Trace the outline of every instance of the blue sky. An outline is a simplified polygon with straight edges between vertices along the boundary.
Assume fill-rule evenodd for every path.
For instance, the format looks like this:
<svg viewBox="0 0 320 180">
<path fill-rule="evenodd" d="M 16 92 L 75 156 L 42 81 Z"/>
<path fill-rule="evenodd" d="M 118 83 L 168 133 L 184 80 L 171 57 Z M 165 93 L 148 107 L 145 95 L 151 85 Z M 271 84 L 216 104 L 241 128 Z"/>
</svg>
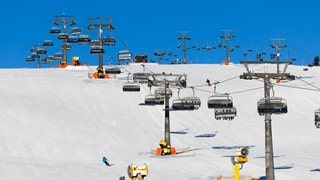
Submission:
<svg viewBox="0 0 320 180">
<path fill-rule="evenodd" d="M 220 37 L 222 30 L 233 30 L 235 37 L 230 42 L 230 47 L 241 46 L 229 55 L 232 61 L 237 63 L 241 60 L 255 59 L 256 52 L 267 52 L 265 59 L 270 59 L 269 54 L 275 51 L 270 46 L 272 42 L 271 39 L 278 38 L 285 39 L 286 48 L 281 51 L 281 59 L 296 58 L 295 64 L 299 65 L 312 63 L 314 57 L 320 54 L 319 49 L 320 31 L 318 2 L 314 0 L 301 2 L 302 1 L 260 0 L 262 1 L 246 0 L 241 1 L 231 0 L 227 1 L 201 0 L 194 1 L 170 0 L 153 1 L 149 0 L 111 0 L 80 1 L 72 0 L 55 0 L 11 1 L 7 0 L 2 2 L 0 9 L 2 28 L 2 41 L 1 45 L 2 58 L 0 62 L 0 68 L 37 67 L 36 62 L 26 63 L 26 58 L 30 53 L 31 46 L 42 42 L 47 39 L 53 40 L 56 46 L 48 48 L 48 54 L 60 51 L 61 41 L 57 41 L 57 36 L 49 33 L 49 29 L 53 26 L 54 16 L 65 14 L 73 16 L 80 27 L 86 29 L 88 22 L 87 18 L 96 17 L 113 17 L 113 24 L 116 29 L 112 33 L 118 42 L 115 47 L 105 47 L 104 64 L 117 63 L 117 52 L 124 49 L 126 43 L 133 54 L 147 54 L 149 60 L 158 60 L 153 54 L 158 48 L 178 56 L 165 56 L 163 63 L 168 63 L 177 59 L 182 59 L 182 49 L 176 47 L 180 43 L 177 39 L 180 31 L 188 32 L 191 39 L 188 43 L 188 47 L 196 46 L 201 48 L 208 45 L 214 47 L 220 42 L 225 43 Z M 225 58 L 225 49 L 220 48 L 210 51 L 203 50 L 199 51 L 191 48 L 187 53 L 188 63 L 220 63 Z M 98 64 L 98 56 L 89 54 L 90 48 L 86 45 L 73 45 L 73 49 L 68 52 L 69 61 L 73 55 L 79 56 L 81 61 L 94 65 Z M 98 32 L 85 30 L 92 36 L 96 36 Z M 245 57 L 242 55 L 250 49 L 254 51 Z M 50 64 L 51 67 L 58 64 Z"/>
</svg>

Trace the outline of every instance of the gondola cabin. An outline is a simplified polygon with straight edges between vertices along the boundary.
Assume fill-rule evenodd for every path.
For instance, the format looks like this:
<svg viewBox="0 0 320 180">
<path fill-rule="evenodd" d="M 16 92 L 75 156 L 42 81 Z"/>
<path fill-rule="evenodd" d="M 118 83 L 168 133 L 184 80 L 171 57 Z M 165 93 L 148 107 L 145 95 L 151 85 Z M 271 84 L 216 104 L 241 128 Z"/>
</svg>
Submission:
<svg viewBox="0 0 320 180">
<path fill-rule="evenodd" d="M 231 96 L 224 94 L 215 94 L 217 95 L 213 95 L 209 96 L 207 102 L 208 108 L 232 108 L 233 106 L 233 101 Z"/>
<path fill-rule="evenodd" d="M 130 92 L 139 92 L 140 90 L 140 84 L 133 82 L 127 82 L 123 84 L 123 91 L 125 92 L 129 91 Z"/>
<path fill-rule="evenodd" d="M 151 105 L 160 104 L 164 104 L 164 96 L 159 95 L 155 94 L 150 94 L 146 96 L 145 99 L 145 104 Z"/>
<path fill-rule="evenodd" d="M 320 108 L 316 110 L 315 111 L 315 124 L 316 128 L 320 128 Z"/>
<path fill-rule="evenodd" d="M 193 96 L 189 97 L 185 97 L 176 99 L 172 101 L 172 108 L 176 110 L 195 110 L 199 109 L 201 105 L 201 101 L 200 98 Z"/>
<path fill-rule="evenodd" d="M 287 103 L 285 99 L 278 97 L 272 97 L 268 98 L 264 98 L 260 99 L 257 103 L 257 107 L 259 115 L 272 114 L 282 114 L 287 113 Z"/>
</svg>

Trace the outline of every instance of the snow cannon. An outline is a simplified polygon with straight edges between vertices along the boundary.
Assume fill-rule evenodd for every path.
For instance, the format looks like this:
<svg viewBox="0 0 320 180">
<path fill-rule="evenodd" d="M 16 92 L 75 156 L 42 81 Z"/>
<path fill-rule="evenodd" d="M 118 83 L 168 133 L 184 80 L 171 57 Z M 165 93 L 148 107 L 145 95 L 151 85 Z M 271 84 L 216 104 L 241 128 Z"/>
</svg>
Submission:
<svg viewBox="0 0 320 180">
<path fill-rule="evenodd" d="M 233 156 L 232 159 L 232 163 L 235 164 L 243 164 L 247 162 L 248 160 L 247 155 L 248 157 L 249 152 L 248 148 L 244 147 L 236 149 L 235 154 L 236 152 L 236 156 Z"/>
<path fill-rule="evenodd" d="M 162 140 L 161 139 L 159 143 L 160 147 L 161 148 L 157 148 L 156 153 L 159 156 L 176 154 L 176 150 L 175 148 L 170 146 L 166 141 Z"/>
<path fill-rule="evenodd" d="M 127 171 L 128 175 L 131 180 L 143 180 L 148 174 L 148 166 L 145 164 L 141 166 L 137 166 L 137 165 L 130 164 L 128 167 Z"/>
</svg>

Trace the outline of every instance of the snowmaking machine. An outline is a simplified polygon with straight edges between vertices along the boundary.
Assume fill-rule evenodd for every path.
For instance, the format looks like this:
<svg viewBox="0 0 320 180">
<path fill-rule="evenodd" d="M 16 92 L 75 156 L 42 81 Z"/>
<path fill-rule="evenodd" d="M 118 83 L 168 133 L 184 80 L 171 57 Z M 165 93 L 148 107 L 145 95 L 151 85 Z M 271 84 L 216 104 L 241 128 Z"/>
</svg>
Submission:
<svg viewBox="0 0 320 180">
<path fill-rule="evenodd" d="M 130 164 L 128 167 L 127 172 L 130 179 L 131 180 L 143 180 L 148 174 L 148 170 L 149 172 L 148 166 L 145 164 L 141 166 L 137 166 L 137 165 Z"/>
</svg>

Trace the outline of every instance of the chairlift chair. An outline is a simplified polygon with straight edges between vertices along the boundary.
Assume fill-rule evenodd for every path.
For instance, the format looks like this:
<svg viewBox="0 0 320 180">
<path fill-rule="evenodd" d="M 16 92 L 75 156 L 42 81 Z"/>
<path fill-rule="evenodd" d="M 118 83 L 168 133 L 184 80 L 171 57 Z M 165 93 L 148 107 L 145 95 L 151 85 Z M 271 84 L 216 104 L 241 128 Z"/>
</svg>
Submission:
<svg viewBox="0 0 320 180">
<path fill-rule="evenodd" d="M 32 52 L 31 57 L 35 59 L 36 58 L 40 58 L 40 54 L 34 53 L 33 54 Z"/>
<path fill-rule="evenodd" d="M 77 27 L 74 27 L 70 29 L 70 34 L 80 34 L 81 32 L 81 28 Z"/>
<path fill-rule="evenodd" d="M 215 119 L 219 120 L 223 119 L 224 120 L 233 120 L 237 113 L 237 109 L 234 107 L 227 107 L 225 108 L 216 108 L 215 111 Z"/>
<path fill-rule="evenodd" d="M 104 49 L 102 47 L 96 46 L 92 46 L 90 49 L 90 54 L 103 54 L 104 53 Z"/>
<path fill-rule="evenodd" d="M 121 74 L 121 69 L 117 67 L 108 67 L 106 68 L 105 69 L 105 73 L 108 74 Z"/>
<path fill-rule="evenodd" d="M 193 96 L 189 96 L 191 97 L 185 97 L 176 99 L 172 101 L 172 108 L 176 110 L 195 110 L 199 109 L 201 105 L 201 101 L 199 97 Z"/>
<path fill-rule="evenodd" d="M 46 54 L 47 52 L 48 51 L 44 48 L 38 48 L 36 53 L 39 54 Z"/>
<path fill-rule="evenodd" d="M 144 73 L 134 73 L 133 76 L 133 81 L 135 82 L 142 83 L 146 83 L 148 82 L 148 78 L 150 74 L 151 73 L 146 73 L 142 72 Z"/>
<path fill-rule="evenodd" d="M 156 104 L 164 104 L 164 96 L 162 96 L 158 94 L 149 94 L 145 96 L 145 104 L 155 105 Z"/>
<path fill-rule="evenodd" d="M 61 33 L 61 31 L 59 27 L 53 27 L 50 29 L 50 33 L 53 34 L 57 34 Z"/>
<path fill-rule="evenodd" d="M 35 61 L 35 59 L 31 56 L 27 56 L 26 61 L 29 62 Z"/>
<path fill-rule="evenodd" d="M 67 40 L 67 43 L 78 43 L 78 37 L 73 35 L 70 35 Z"/>
<path fill-rule="evenodd" d="M 65 33 L 59 33 L 58 38 L 60 40 L 68 39 L 68 35 Z"/>
<path fill-rule="evenodd" d="M 43 46 L 53 46 L 53 44 L 52 40 L 46 40 L 43 42 Z"/>
<path fill-rule="evenodd" d="M 124 83 L 123 86 L 123 91 L 126 92 L 124 91 L 139 92 L 140 90 L 140 85 L 138 83 L 127 81 L 129 82 Z"/>
<path fill-rule="evenodd" d="M 78 39 L 78 43 L 83 44 L 91 42 L 91 40 L 89 36 L 90 35 L 81 34 Z"/>
<path fill-rule="evenodd" d="M 165 88 L 164 87 L 160 87 L 156 89 L 155 90 L 155 94 L 158 94 L 162 96 L 165 96 Z M 168 88 L 167 89 L 167 93 L 168 97 L 171 97 L 172 95 L 172 89 Z"/>
<path fill-rule="evenodd" d="M 233 102 L 232 97 L 226 94 L 217 94 L 209 96 L 207 102 L 209 110 L 211 108 L 232 108 L 233 106 Z"/>
<path fill-rule="evenodd" d="M 106 36 L 108 37 L 104 37 L 102 40 L 103 45 L 115 45 L 116 41 L 114 37 L 112 36 Z"/>
<path fill-rule="evenodd" d="M 287 103 L 285 99 L 278 97 L 271 97 L 269 98 L 264 98 L 260 99 L 257 103 L 257 107 L 259 115 L 262 116 L 266 114 L 280 114 L 287 113 Z"/>
<path fill-rule="evenodd" d="M 130 60 L 132 56 L 131 52 L 128 50 L 122 50 L 118 52 L 118 60 Z"/>
</svg>

